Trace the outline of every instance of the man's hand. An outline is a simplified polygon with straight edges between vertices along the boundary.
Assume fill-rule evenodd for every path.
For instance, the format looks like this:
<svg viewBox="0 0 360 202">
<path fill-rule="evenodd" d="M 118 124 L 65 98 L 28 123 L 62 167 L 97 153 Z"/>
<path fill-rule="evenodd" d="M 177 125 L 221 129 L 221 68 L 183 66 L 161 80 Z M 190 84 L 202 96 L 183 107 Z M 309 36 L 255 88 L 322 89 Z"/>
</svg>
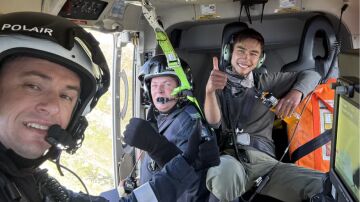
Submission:
<svg viewBox="0 0 360 202">
<path fill-rule="evenodd" d="M 199 147 L 199 158 L 201 162 L 199 168 L 200 169 L 204 169 L 219 165 L 220 163 L 220 156 L 219 149 L 217 143 L 216 137 L 214 136 L 212 136 L 209 141 L 206 141 L 200 144 Z"/>
<path fill-rule="evenodd" d="M 156 143 L 160 137 L 160 134 L 151 125 L 148 121 L 138 118 L 131 118 L 124 132 L 124 141 L 131 146 L 133 146 L 139 149 L 146 151 L 150 151 Z"/>
<path fill-rule="evenodd" d="M 220 161 L 219 154 L 219 149 L 216 141 L 216 137 L 211 135 L 209 140 L 203 141 L 201 138 L 201 133 L 203 132 L 202 127 L 203 127 L 200 120 L 197 120 L 196 124 L 195 124 L 193 132 L 190 137 L 188 142 L 188 146 L 183 155 L 186 160 L 190 165 L 194 165 L 194 166 L 196 170 L 205 169 L 210 167 L 219 165 Z M 193 164 L 195 163 L 195 159 L 199 159 L 200 163 L 201 164 Z"/>
<path fill-rule="evenodd" d="M 173 158 L 177 155 L 183 152 L 174 144 L 168 141 L 164 136 L 157 133 L 155 129 L 151 126 L 149 122 L 145 120 L 137 118 L 132 118 L 127 126 L 124 132 L 124 141 L 131 146 L 133 146 L 148 152 L 149 156 L 161 167 L 162 167 Z M 183 155 L 187 162 L 192 166 L 197 158 L 202 162 L 201 167 L 194 169 L 202 169 L 218 165 L 220 161 L 218 148 L 215 137 L 211 137 L 209 141 L 201 142 L 201 128 L 200 119 L 194 124 L 194 128 L 189 140 L 187 149 L 184 151 Z"/>
<path fill-rule="evenodd" d="M 279 101 L 275 108 L 275 113 L 281 118 L 283 118 L 291 116 L 294 111 L 301 101 L 302 96 L 302 92 L 301 92 L 297 90 L 293 89 L 289 91 L 286 96 L 285 96 L 281 99 Z"/>
<path fill-rule="evenodd" d="M 217 90 L 222 90 L 225 86 L 227 82 L 227 77 L 225 73 L 219 70 L 218 63 L 218 59 L 217 57 L 213 57 L 213 69 L 210 74 L 206 87 L 206 92 L 207 94 L 211 94 L 215 92 Z"/>
<path fill-rule="evenodd" d="M 161 167 L 162 167 L 175 156 L 182 153 L 182 151 L 172 143 L 168 141 L 166 137 L 158 133 L 151 125 L 148 121 L 142 119 L 136 118 L 132 118 L 127 126 L 124 132 L 124 141 L 131 146 L 133 146 L 145 151 L 148 152 L 149 156 Z"/>
</svg>

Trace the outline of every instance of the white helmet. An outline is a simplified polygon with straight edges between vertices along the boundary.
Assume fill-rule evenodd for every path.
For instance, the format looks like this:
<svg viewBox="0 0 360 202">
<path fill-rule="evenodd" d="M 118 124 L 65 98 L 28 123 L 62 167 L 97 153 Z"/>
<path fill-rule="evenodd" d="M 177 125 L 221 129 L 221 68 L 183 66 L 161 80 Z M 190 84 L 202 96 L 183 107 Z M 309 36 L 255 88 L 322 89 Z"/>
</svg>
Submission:
<svg viewBox="0 0 360 202">
<path fill-rule="evenodd" d="M 19 12 L 6 14 L 0 16 L 0 65 L 7 57 L 15 55 L 23 55 L 45 59 L 59 64 L 78 74 L 81 79 L 81 91 L 79 101 L 74 109 L 72 117 L 66 130 L 72 135 L 73 145 L 66 150 L 70 153 L 74 153 L 81 145 L 84 135 L 83 133 L 87 126 L 85 115 L 91 111 L 95 106 L 98 100 L 108 89 L 110 82 L 109 70 L 102 52 L 98 45 L 99 44 L 90 33 L 86 32 L 83 28 L 64 18 L 42 13 L 30 12 Z"/>
</svg>

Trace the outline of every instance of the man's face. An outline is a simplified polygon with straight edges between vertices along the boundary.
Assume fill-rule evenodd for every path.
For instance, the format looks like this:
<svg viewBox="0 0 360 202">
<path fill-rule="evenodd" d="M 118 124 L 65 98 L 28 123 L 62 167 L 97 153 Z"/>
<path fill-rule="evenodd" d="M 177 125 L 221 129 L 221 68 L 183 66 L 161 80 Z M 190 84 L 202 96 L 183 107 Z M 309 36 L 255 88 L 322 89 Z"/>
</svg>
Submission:
<svg viewBox="0 0 360 202">
<path fill-rule="evenodd" d="M 234 44 L 233 52 L 232 53 L 231 64 L 233 68 L 233 71 L 237 72 L 239 75 L 246 76 L 253 70 L 255 69 L 260 58 L 261 54 L 261 47 L 260 43 L 256 40 L 254 39 L 248 38 Z"/>
<path fill-rule="evenodd" d="M 173 89 L 177 87 L 177 83 L 176 79 L 170 76 L 162 76 L 160 77 L 156 77 L 151 79 L 151 96 L 154 104 L 157 110 L 161 112 L 166 112 L 168 111 L 175 106 L 177 101 L 176 100 L 172 100 L 163 104 L 164 103 L 157 102 L 157 98 L 161 97 L 170 99 L 174 99 L 174 96 L 171 95 Z"/>
<path fill-rule="evenodd" d="M 29 159 L 34 159 L 39 157 L 51 147 L 45 140 L 49 126 L 56 124 L 60 125 L 62 128 L 66 128 L 69 122 L 80 92 L 80 79 L 76 74 L 63 66 L 46 60 L 28 57 L 19 57 L 5 64 L 0 71 L 0 142 L 7 148 L 11 149 L 19 155 Z"/>
</svg>

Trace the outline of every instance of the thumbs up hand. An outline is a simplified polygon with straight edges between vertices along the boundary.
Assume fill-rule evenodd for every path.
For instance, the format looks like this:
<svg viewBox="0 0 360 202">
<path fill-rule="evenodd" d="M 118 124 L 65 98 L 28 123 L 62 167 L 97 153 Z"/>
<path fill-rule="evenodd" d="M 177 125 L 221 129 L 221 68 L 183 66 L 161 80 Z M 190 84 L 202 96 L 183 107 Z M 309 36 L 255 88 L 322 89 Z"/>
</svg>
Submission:
<svg viewBox="0 0 360 202">
<path fill-rule="evenodd" d="M 225 73 L 219 70 L 218 62 L 218 58 L 217 57 L 213 57 L 213 69 L 210 74 L 206 87 L 206 92 L 207 94 L 211 94 L 215 92 L 217 90 L 222 90 L 225 86 L 227 82 L 227 77 Z"/>
<path fill-rule="evenodd" d="M 213 70 L 219 70 L 219 65 L 218 58 L 217 57 L 213 57 Z"/>
</svg>

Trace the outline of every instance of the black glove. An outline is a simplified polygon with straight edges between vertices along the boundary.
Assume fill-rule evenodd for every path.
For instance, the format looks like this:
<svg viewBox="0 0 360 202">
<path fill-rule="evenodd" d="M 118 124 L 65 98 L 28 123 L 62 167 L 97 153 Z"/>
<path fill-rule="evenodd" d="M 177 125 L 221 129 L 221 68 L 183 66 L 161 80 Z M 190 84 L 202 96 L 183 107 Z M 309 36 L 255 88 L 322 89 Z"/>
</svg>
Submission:
<svg viewBox="0 0 360 202">
<path fill-rule="evenodd" d="M 193 165 L 195 161 L 196 158 L 198 158 L 199 145 L 201 141 L 201 129 L 200 120 L 196 120 L 196 122 L 193 127 L 192 133 L 188 141 L 187 149 L 184 151 L 183 156 L 185 160 L 186 160 L 188 164 Z"/>
<path fill-rule="evenodd" d="M 152 159 L 161 167 L 162 167 L 173 158 L 179 154 L 183 152 L 172 143 L 167 140 L 167 138 L 159 134 L 151 125 L 148 121 L 142 119 L 136 118 L 132 118 L 127 126 L 124 132 L 124 141 L 131 146 L 138 148 L 147 152 Z"/>
<path fill-rule="evenodd" d="M 204 142 L 199 145 L 199 159 L 201 163 L 200 164 L 198 168 L 194 168 L 197 169 L 204 169 L 219 165 L 220 163 L 220 156 L 219 149 L 217 143 L 216 137 L 213 135 L 212 137 L 211 135 L 209 140 Z"/>
<path fill-rule="evenodd" d="M 201 121 L 197 120 L 194 127 L 195 127 L 189 139 L 188 146 L 187 150 L 182 154 L 189 164 L 194 166 L 195 170 L 205 169 L 211 167 L 219 165 L 220 161 L 219 149 L 217 144 L 216 137 L 208 130 L 202 126 Z M 199 162 L 194 163 L 197 158 Z"/>
</svg>

